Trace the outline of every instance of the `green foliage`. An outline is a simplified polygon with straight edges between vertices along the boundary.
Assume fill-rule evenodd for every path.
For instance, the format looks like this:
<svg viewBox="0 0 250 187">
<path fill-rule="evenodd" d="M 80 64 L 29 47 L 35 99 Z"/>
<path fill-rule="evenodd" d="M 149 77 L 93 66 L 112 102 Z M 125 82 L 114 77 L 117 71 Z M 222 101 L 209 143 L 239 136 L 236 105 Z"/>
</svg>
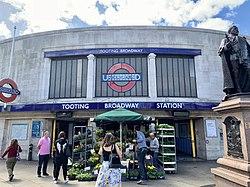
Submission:
<svg viewBox="0 0 250 187">
<path fill-rule="evenodd" d="M 167 124 L 160 124 L 155 128 L 159 129 L 157 128 L 162 128 L 173 129 L 174 127 L 174 126 Z"/>
</svg>

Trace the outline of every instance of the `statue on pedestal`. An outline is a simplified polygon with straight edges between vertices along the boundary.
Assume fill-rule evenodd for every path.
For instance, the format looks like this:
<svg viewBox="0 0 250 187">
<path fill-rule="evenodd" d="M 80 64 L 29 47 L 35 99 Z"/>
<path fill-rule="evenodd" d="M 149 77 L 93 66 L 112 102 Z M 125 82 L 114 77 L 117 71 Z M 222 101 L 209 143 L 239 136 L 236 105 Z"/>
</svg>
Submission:
<svg viewBox="0 0 250 187">
<path fill-rule="evenodd" d="M 250 46 L 247 41 L 246 38 L 239 36 L 239 32 L 238 27 L 234 26 L 232 26 L 228 31 L 224 39 L 222 39 L 220 47 L 218 53 L 222 60 L 222 64 L 224 79 L 224 86 L 223 90 L 226 94 L 225 101 L 231 94 L 236 94 L 250 92 L 250 85 L 248 69 L 248 65 L 250 62 Z"/>
</svg>

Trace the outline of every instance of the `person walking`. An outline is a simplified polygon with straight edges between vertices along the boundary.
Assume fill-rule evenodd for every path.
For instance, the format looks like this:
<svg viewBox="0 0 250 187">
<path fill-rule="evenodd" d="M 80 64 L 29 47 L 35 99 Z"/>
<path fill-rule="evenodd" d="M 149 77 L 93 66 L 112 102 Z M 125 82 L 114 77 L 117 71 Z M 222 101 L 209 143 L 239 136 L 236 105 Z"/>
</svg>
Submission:
<svg viewBox="0 0 250 187">
<path fill-rule="evenodd" d="M 17 159 L 16 156 L 17 158 L 17 153 L 22 152 L 22 150 L 19 144 L 18 145 L 18 140 L 16 139 L 12 139 L 10 144 L 3 154 L 2 155 L 1 157 L 2 159 L 7 155 L 6 167 L 8 172 L 9 177 L 9 181 L 12 181 L 14 176 L 13 172 L 14 170 L 14 168 L 16 164 Z"/>
<path fill-rule="evenodd" d="M 114 141 L 114 135 L 113 137 L 112 133 L 107 133 L 104 138 L 102 145 L 99 150 L 98 154 L 103 157 L 103 162 L 96 181 L 95 187 L 107 187 L 105 186 L 114 187 L 121 187 L 121 173 L 120 168 L 109 168 L 109 160 L 111 152 L 115 154 L 117 154 L 121 161 L 121 154 L 120 150 L 117 145 Z"/>
<path fill-rule="evenodd" d="M 58 183 L 58 179 L 60 170 L 61 165 L 63 170 L 64 184 L 68 183 L 67 176 L 67 171 L 68 155 L 67 151 L 68 147 L 69 146 L 68 141 L 65 137 L 65 132 L 63 131 L 61 131 L 58 136 L 58 139 L 54 142 L 55 152 L 55 162 L 54 160 L 55 165 L 54 170 L 55 168 L 54 175 L 54 183 L 56 184 Z"/>
<path fill-rule="evenodd" d="M 150 148 L 149 146 L 150 152 L 151 157 L 152 156 L 153 160 L 153 164 L 157 169 L 158 165 L 158 158 L 159 146 L 159 142 L 157 138 L 156 138 L 154 133 L 150 133 Z"/>
<path fill-rule="evenodd" d="M 49 176 L 49 174 L 47 172 L 47 167 L 49 159 L 50 151 L 51 142 L 49 136 L 49 132 L 47 131 L 44 132 L 44 137 L 42 137 L 39 141 L 37 146 L 39 151 L 38 154 L 39 158 L 38 163 L 37 173 L 38 177 L 41 177 L 41 171 L 43 165 L 43 175 L 45 176 Z"/>
<path fill-rule="evenodd" d="M 145 166 L 144 160 L 147 152 L 147 148 L 145 136 L 140 130 L 140 126 L 138 124 L 135 128 L 137 132 L 137 139 L 132 141 L 134 142 L 132 143 L 137 143 L 137 151 L 138 163 L 140 171 L 141 178 L 140 181 L 137 182 L 137 184 L 146 185 L 146 182 L 148 179 Z"/>
</svg>

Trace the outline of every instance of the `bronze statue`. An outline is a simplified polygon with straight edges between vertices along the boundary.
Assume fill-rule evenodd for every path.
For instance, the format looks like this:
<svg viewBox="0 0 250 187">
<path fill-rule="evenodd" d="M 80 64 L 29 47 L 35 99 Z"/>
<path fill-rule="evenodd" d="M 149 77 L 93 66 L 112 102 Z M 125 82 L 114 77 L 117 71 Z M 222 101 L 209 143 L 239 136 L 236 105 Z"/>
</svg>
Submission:
<svg viewBox="0 0 250 187">
<path fill-rule="evenodd" d="M 243 37 L 239 36 L 239 31 L 237 27 L 236 26 L 232 26 L 228 31 L 228 33 L 222 41 L 219 50 L 219 55 L 222 59 L 222 63 L 224 79 L 224 86 L 223 91 L 227 94 L 225 99 L 226 101 L 227 97 L 233 94 L 237 94 L 241 93 L 250 92 L 250 86 L 248 70 L 248 63 L 250 63 L 250 46 L 247 41 L 245 37 Z"/>
</svg>

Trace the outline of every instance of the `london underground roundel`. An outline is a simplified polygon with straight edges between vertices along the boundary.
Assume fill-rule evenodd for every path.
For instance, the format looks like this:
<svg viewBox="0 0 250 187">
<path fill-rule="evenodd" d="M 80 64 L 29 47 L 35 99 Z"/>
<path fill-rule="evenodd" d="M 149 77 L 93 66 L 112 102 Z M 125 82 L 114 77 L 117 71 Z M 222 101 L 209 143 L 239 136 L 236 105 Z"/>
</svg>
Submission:
<svg viewBox="0 0 250 187">
<path fill-rule="evenodd" d="M 20 91 L 18 89 L 16 84 L 13 80 L 9 79 L 4 79 L 0 81 L 0 101 L 4 102 L 5 103 L 11 102 L 15 100 L 18 94 L 19 95 L 20 95 Z"/>
<path fill-rule="evenodd" d="M 130 65 L 125 63 L 119 63 L 114 65 L 109 69 L 109 70 L 107 74 L 102 74 L 102 81 L 107 82 L 107 83 L 112 90 L 119 92 L 125 92 L 130 90 L 135 86 L 136 82 L 137 81 L 141 81 L 141 74 L 136 73 L 135 69 Z M 122 70 L 122 74 L 121 72 Z"/>
</svg>

